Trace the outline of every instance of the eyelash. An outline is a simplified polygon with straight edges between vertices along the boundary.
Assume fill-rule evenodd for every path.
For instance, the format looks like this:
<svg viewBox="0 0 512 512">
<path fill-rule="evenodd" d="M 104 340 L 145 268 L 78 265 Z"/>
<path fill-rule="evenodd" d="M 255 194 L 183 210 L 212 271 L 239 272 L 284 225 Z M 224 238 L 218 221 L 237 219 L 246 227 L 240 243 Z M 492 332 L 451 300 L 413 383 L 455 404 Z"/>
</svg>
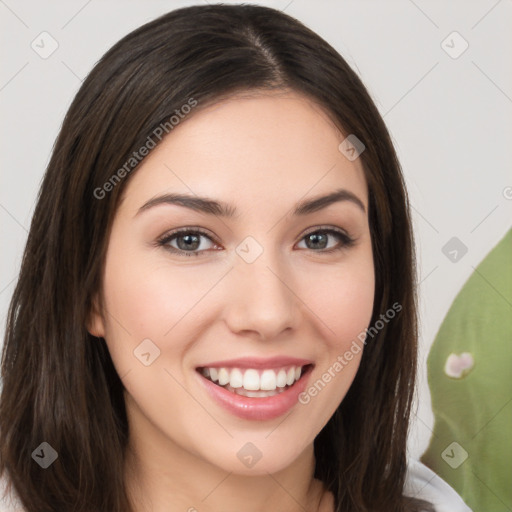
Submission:
<svg viewBox="0 0 512 512">
<path fill-rule="evenodd" d="M 200 228 L 195 228 L 185 227 L 167 233 L 157 240 L 157 245 L 162 247 L 174 254 L 190 257 L 191 256 L 199 256 L 208 250 L 204 250 L 196 252 L 177 249 L 169 245 L 169 242 L 181 234 L 189 234 L 202 235 L 215 243 L 217 243 L 208 233 Z M 356 240 L 351 237 L 342 230 L 331 228 L 318 227 L 304 235 L 301 239 L 301 241 L 309 235 L 318 233 L 336 235 L 342 243 L 336 247 L 324 250 L 305 249 L 315 252 L 324 253 L 328 254 L 349 248 L 354 245 Z"/>
</svg>

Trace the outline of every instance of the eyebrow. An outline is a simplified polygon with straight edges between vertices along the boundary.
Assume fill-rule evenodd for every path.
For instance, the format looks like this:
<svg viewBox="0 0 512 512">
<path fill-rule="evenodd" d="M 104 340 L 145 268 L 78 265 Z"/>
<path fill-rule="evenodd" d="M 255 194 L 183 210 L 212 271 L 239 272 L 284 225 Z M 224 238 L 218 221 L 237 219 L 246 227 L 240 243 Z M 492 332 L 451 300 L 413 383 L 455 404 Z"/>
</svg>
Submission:
<svg viewBox="0 0 512 512">
<path fill-rule="evenodd" d="M 171 193 L 157 196 L 149 200 L 137 211 L 136 216 L 151 208 L 164 204 L 177 205 L 202 213 L 228 218 L 232 218 L 238 215 L 235 206 L 206 197 L 201 197 L 194 195 Z M 338 189 L 328 194 L 320 196 L 300 202 L 296 205 L 292 215 L 299 216 L 307 215 L 316 212 L 325 208 L 332 204 L 339 202 L 348 202 L 354 204 L 366 214 L 366 209 L 363 203 L 355 194 L 348 190 L 344 189 Z"/>
</svg>

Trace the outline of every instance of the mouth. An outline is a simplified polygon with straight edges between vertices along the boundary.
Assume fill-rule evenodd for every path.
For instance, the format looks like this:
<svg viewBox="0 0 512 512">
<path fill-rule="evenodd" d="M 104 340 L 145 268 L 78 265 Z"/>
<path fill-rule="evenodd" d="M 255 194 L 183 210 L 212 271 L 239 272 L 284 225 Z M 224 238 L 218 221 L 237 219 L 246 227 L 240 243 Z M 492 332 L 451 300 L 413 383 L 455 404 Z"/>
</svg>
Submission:
<svg viewBox="0 0 512 512">
<path fill-rule="evenodd" d="M 220 363 L 212 363 L 195 368 L 202 387 L 206 390 L 207 396 L 226 411 L 242 419 L 263 421 L 273 419 L 283 415 L 292 409 L 299 401 L 299 396 L 304 390 L 314 367 L 313 362 L 302 360 L 278 359 L 273 360 L 239 360 Z"/>
<path fill-rule="evenodd" d="M 197 368 L 197 371 L 206 379 L 230 392 L 238 395 L 251 398 L 262 398 L 271 397 L 282 393 L 291 388 L 313 368 L 312 364 L 304 365 L 288 365 L 277 368 L 258 369 L 256 368 L 202 367 Z"/>
</svg>

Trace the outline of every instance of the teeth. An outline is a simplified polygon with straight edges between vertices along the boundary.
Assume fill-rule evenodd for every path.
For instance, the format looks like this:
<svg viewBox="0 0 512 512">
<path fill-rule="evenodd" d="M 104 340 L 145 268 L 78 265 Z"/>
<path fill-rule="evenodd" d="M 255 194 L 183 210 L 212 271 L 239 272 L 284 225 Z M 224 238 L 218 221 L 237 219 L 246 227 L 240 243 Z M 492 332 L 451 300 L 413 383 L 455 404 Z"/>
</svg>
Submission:
<svg viewBox="0 0 512 512">
<path fill-rule="evenodd" d="M 276 384 L 277 382 L 277 387 L 279 387 L 281 388 L 286 386 L 287 375 L 285 371 L 281 369 L 278 373 L 277 375 L 277 379 Z"/>
<path fill-rule="evenodd" d="M 285 391 L 285 388 L 277 388 L 277 390 L 273 390 L 265 391 L 262 390 L 258 391 L 248 391 L 243 388 L 244 387 L 235 389 L 229 386 L 225 386 L 227 390 L 239 395 L 254 398 L 270 397 Z"/>
<path fill-rule="evenodd" d="M 260 390 L 260 378 L 258 372 L 255 370 L 250 369 L 246 370 L 243 376 L 243 388 L 249 391 L 253 391 Z"/>
<path fill-rule="evenodd" d="M 268 396 L 284 391 L 284 387 L 293 385 L 302 376 L 302 368 L 299 366 L 287 366 L 278 370 L 270 369 L 261 370 L 253 369 L 247 369 L 243 370 L 236 368 L 231 369 L 227 368 L 202 368 L 202 374 L 208 379 L 231 391 L 239 390 L 238 394 L 251 397 Z"/>
<path fill-rule="evenodd" d="M 243 375 L 241 371 L 237 369 L 233 369 L 231 372 L 230 379 L 230 386 L 236 389 L 237 388 L 243 387 Z"/>
<path fill-rule="evenodd" d="M 230 375 L 226 368 L 220 368 L 218 372 L 218 381 L 219 385 L 223 386 L 229 383 L 230 379 Z"/>
<path fill-rule="evenodd" d="M 274 371 L 272 370 L 264 370 L 260 378 L 260 389 L 263 390 L 275 390 L 276 388 L 276 375 Z"/>
</svg>

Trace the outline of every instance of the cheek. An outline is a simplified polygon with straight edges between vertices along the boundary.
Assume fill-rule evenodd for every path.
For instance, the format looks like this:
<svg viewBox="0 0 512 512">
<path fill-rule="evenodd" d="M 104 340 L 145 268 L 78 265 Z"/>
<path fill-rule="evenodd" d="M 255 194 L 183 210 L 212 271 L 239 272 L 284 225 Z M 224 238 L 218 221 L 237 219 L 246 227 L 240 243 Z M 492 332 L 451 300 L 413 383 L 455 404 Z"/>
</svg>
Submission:
<svg viewBox="0 0 512 512">
<path fill-rule="evenodd" d="M 361 326 L 365 327 L 370 320 L 373 306 L 374 294 L 374 286 L 373 281 L 368 279 L 359 280 L 351 276 L 337 282 L 334 279 L 329 286 L 324 287 L 324 292 L 316 299 L 322 317 L 335 333 L 349 332 Z"/>
<path fill-rule="evenodd" d="M 199 335 L 195 328 L 200 322 L 196 305 L 212 285 L 203 273 L 186 271 L 175 266 L 165 265 L 146 255 L 137 256 L 133 254 L 128 258 L 120 257 L 117 251 L 107 263 L 104 282 L 104 293 L 107 319 L 106 340 L 115 368 L 122 378 L 132 404 L 136 403 L 148 418 L 158 418 L 163 421 L 171 420 L 167 413 L 171 400 L 175 409 L 186 408 L 188 423 L 194 419 L 204 421 L 204 411 L 194 405 L 188 394 L 179 383 L 186 382 L 182 364 L 188 349 Z M 177 426 L 182 420 L 172 419 Z M 144 361 L 144 355 L 149 353 L 148 361 Z"/>
<path fill-rule="evenodd" d="M 299 400 L 300 403 L 312 408 L 317 422 L 323 426 L 332 415 L 348 391 L 357 373 L 364 349 L 365 332 L 370 323 L 373 310 L 375 287 L 373 260 L 370 255 L 365 253 L 340 266 L 327 268 L 323 271 L 315 273 L 314 286 L 308 286 L 307 304 L 317 315 L 318 336 L 322 346 L 315 370 L 314 377 Z"/>
<path fill-rule="evenodd" d="M 331 318 L 332 328 L 334 332 L 339 334 L 336 338 L 336 344 L 339 349 L 344 349 L 366 329 L 371 319 L 373 309 L 374 297 L 374 288 L 373 271 L 367 275 L 363 276 L 359 279 L 355 275 L 345 281 L 345 286 L 337 292 L 334 286 L 331 292 L 331 297 L 335 297 Z"/>
<path fill-rule="evenodd" d="M 208 265 L 196 267 L 171 263 L 149 251 L 121 251 L 117 248 L 111 255 L 111 259 L 107 258 L 104 285 L 106 327 L 105 338 L 114 364 L 119 375 L 129 375 L 131 384 L 140 381 L 141 389 L 131 390 L 138 394 L 146 384 L 149 388 L 157 384 L 163 370 L 168 370 L 181 381 L 186 377 L 186 368 L 190 355 L 190 350 L 201 336 L 204 329 L 208 328 L 217 317 L 216 305 L 210 298 L 210 293 L 226 271 L 225 267 L 212 269 Z M 150 367 L 145 367 L 137 357 L 150 351 Z M 165 382 L 169 380 L 169 376 L 163 373 Z M 177 385 L 175 392 L 182 393 Z"/>
<path fill-rule="evenodd" d="M 317 316 L 322 327 L 322 336 L 332 358 L 332 350 L 344 350 L 368 327 L 372 314 L 374 301 L 375 283 L 372 255 L 364 253 L 360 257 L 354 258 L 344 264 L 318 269 L 313 279 L 303 283 L 303 295 L 308 306 Z"/>
<path fill-rule="evenodd" d="M 161 338 L 182 318 L 191 310 L 208 288 L 208 281 L 201 272 L 192 272 L 160 262 L 155 263 L 155 257 L 151 258 L 151 254 L 131 257 L 127 259 L 117 258 L 113 253 L 111 263 L 107 262 L 104 291 L 108 312 L 111 313 L 110 326 L 118 332 L 121 327 L 137 336 Z"/>
</svg>

